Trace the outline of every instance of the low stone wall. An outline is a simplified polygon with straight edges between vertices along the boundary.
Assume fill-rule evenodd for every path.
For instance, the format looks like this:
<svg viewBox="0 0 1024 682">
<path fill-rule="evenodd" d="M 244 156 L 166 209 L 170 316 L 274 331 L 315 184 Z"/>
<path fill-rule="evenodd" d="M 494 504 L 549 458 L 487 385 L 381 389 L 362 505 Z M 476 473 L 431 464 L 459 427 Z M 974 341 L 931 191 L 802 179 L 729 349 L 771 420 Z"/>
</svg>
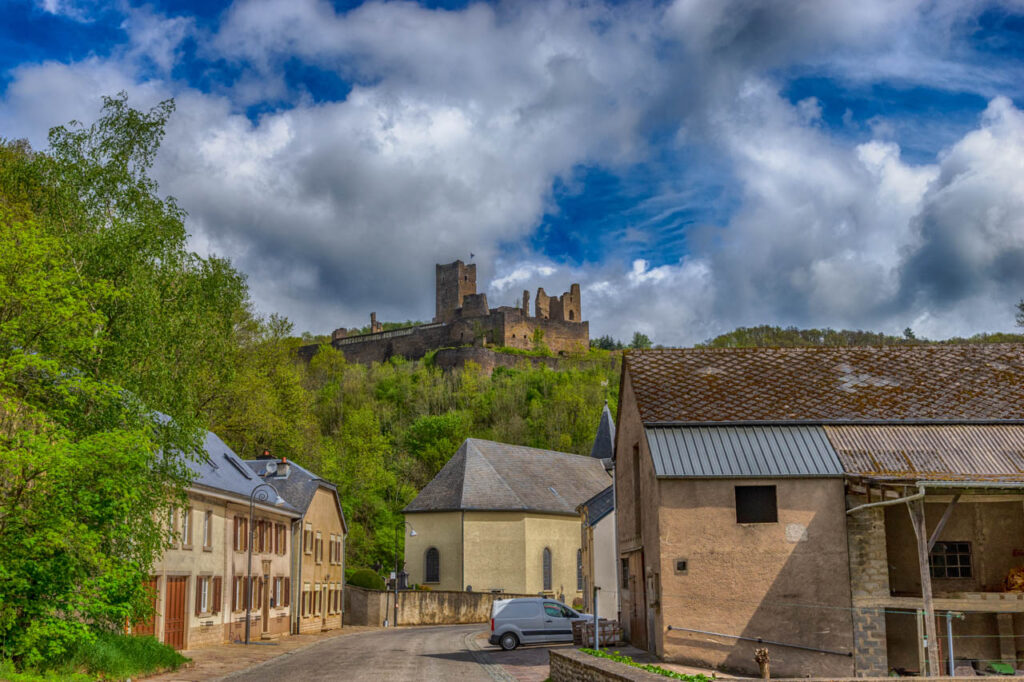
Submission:
<svg viewBox="0 0 1024 682">
<path fill-rule="evenodd" d="M 423 625 L 484 623 L 489 621 L 492 604 L 495 600 L 526 596 L 531 597 L 537 595 L 520 595 L 451 591 L 399 591 L 397 625 Z M 386 619 L 394 619 L 394 594 L 383 591 L 372 590 L 346 585 L 345 594 L 345 625 L 379 625 Z"/>
<path fill-rule="evenodd" d="M 609 660 L 597 657 L 571 649 L 553 650 L 549 650 L 549 679 L 553 682 L 664 682 L 667 678 L 663 676 Z"/>
<path fill-rule="evenodd" d="M 620 663 L 586 654 L 574 649 L 551 649 L 549 653 L 549 679 L 553 682 L 665 682 L 666 677 L 652 673 Z M 820 680 L 830 682 L 893 682 L 891 677 L 831 678 L 812 678 L 771 678 L 776 682 L 807 682 L 811 680 Z M 978 677 L 916 677 L 914 682 L 967 682 L 971 680 L 977 681 Z M 1022 676 L 999 676 L 1000 680 L 1024 680 Z"/>
</svg>

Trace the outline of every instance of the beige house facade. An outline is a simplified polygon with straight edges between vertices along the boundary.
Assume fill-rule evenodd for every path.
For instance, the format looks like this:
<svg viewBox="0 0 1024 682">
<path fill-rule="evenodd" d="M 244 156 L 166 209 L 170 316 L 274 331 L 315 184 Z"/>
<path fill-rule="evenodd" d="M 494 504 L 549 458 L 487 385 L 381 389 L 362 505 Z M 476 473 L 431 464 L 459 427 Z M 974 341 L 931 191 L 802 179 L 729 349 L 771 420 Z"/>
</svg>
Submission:
<svg viewBox="0 0 1024 682">
<path fill-rule="evenodd" d="M 204 463 L 190 463 L 197 475 L 188 492 L 188 506 L 174 511 L 168 522 L 168 546 L 161 559 L 154 565 L 150 585 L 154 595 L 155 616 L 149 621 L 131 626 L 134 634 L 149 634 L 178 649 L 191 649 L 245 638 L 246 607 L 249 603 L 250 639 L 269 638 L 288 633 L 289 611 L 288 591 L 292 527 L 299 514 L 268 486 L 255 492 L 268 494 L 254 503 L 252 529 L 249 525 L 249 496 L 263 482 L 215 435 L 208 432 L 204 445 L 210 458 Z M 248 547 L 252 543 L 252 581 L 248 581 Z"/>
<path fill-rule="evenodd" d="M 263 458 L 245 462 L 255 474 L 265 477 L 273 477 L 274 485 L 284 500 L 302 514 L 293 527 L 289 601 L 294 605 L 291 611 L 290 631 L 295 634 L 325 631 L 342 627 L 344 596 L 344 562 L 347 527 L 336 486 L 298 465 L 285 459 Z"/>
<path fill-rule="evenodd" d="M 624 360 L 614 464 L 622 621 L 632 643 L 667 659 L 756 675 L 750 639 L 769 640 L 772 674 L 784 677 L 882 677 L 892 674 L 947 674 L 959 665 L 982 671 L 995 660 L 1020 667 L 1017 644 L 1024 635 L 1024 593 L 1011 590 L 1014 574 L 1024 579 L 1024 562 L 1015 550 L 1024 527 L 1024 370 L 1024 347 L 1016 344 L 780 349 L 692 349 L 629 352 Z"/>
<path fill-rule="evenodd" d="M 597 613 L 598 617 L 613 620 L 619 619 L 619 563 L 616 537 L 614 499 L 614 488 L 610 486 L 579 506 L 581 533 L 581 568 L 583 579 L 583 610 L 589 613 Z M 594 597 L 595 587 L 597 591 L 596 603 Z"/>
<path fill-rule="evenodd" d="M 609 485 L 611 480 L 602 461 L 588 457 L 468 438 L 439 473 L 404 510 L 406 520 L 416 534 L 406 536 L 404 560 L 410 583 L 427 585 L 436 590 L 492 591 L 519 594 L 544 594 L 568 603 L 582 603 L 580 524 L 576 506 Z"/>
</svg>

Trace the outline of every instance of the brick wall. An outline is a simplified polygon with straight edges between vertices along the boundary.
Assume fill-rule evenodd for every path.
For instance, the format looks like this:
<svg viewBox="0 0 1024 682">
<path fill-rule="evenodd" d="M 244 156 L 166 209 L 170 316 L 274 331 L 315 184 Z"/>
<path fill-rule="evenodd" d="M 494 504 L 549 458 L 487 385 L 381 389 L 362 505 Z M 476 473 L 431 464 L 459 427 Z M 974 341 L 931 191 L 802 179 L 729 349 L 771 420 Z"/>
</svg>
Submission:
<svg viewBox="0 0 1024 682">
<path fill-rule="evenodd" d="M 884 508 L 874 508 L 860 511 L 847 517 L 847 530 L 853 610 L 855 673 L 858 677 L 882 677 L 888 673 L 888 662 L 886 644 L 886 622 L 884 610 L 865 605 L 875 599 L 884 599 L 890 596 L 888 563 L 886 549 Z M 848 507 L 863 504 L 867 500 L 852 498 L 848 500 Z"/>
</svg>

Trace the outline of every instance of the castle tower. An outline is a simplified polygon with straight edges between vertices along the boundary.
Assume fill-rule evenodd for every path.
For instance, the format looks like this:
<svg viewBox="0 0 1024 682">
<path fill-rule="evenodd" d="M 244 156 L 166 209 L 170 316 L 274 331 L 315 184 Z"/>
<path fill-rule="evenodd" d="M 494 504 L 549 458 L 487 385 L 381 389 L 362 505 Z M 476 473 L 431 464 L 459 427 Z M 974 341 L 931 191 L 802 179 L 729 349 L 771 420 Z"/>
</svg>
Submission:
<svg viewBox="0 0 1024 682">
<path fill-rule="evenodd" d="M 452 263 L 444 265 L 436 264 L 436 314 L 433 322 L 448 322 L 454 319 L 455 311 L 462 306 L 464 296 L 476 294 L 476 264 L 465 265 L 460 259 Z"/>
</svg>

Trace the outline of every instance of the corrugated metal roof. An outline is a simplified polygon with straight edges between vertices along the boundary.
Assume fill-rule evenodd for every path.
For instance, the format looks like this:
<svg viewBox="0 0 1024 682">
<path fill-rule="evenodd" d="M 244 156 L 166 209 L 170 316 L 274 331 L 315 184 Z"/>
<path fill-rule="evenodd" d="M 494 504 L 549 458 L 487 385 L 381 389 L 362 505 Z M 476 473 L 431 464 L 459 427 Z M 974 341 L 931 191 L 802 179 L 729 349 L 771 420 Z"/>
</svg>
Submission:
<svg viewBox="0 0 1024 682">
<path fill-rule="evenodd" d="M 657 477 L 842 477 L 843 471 L 839 460 L 821 426 L 652 426 L 645 429 Z"/>
<path fill-rule="evenodd" d="M 991 481 L 1024 482 L 1024 425 L 975 425 L 827 426 L 823 427 L 847 474 L 881 479 L 904 480 Z"/>
</svg>

